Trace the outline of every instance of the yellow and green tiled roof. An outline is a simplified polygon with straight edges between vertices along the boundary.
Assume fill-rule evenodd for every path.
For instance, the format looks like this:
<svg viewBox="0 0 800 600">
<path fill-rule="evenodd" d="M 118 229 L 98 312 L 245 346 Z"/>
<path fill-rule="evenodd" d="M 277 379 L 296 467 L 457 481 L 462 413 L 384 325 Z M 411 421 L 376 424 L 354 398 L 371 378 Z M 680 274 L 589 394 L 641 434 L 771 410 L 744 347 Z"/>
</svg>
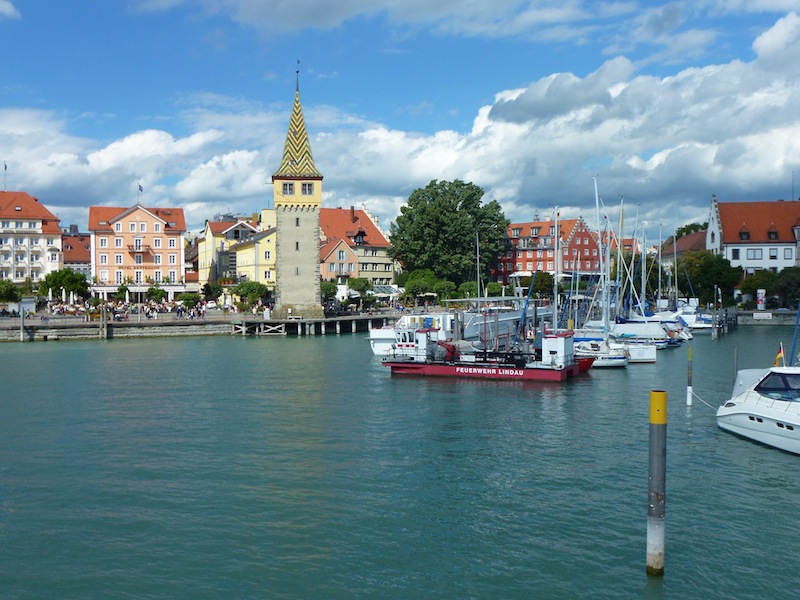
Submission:
<svg viewBox="0 0 800 600">
<path fill-rule="evenodd" d="M 298 90 L 295 95 L 294 103 L 281 164 L 278 170 L 274 173 L 273 177 L 304 178 L 321 178 L 322 176 L 315 167 L 304 119 Z"/>
</svg>

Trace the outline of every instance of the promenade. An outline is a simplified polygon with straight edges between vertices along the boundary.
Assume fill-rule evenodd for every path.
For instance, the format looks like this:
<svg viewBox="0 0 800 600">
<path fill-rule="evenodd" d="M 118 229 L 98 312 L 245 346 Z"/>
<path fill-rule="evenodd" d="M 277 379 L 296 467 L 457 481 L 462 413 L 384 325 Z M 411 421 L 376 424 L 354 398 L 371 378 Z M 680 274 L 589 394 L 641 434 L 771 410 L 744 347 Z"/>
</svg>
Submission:
<svg viewBox="0 0 800 600">
<path fill-rule="evenodd" d="M 358 314 L 318 319 L 267 320 L 251 315 L 211 310 L 204 317 L 188 318 L 178 318 L 175 313 L 160 313 L 153 318 L 148 318 L 143 314 L 129 314 L 127 320 L 87 320 L 81 316 L 62 315 L 58 316 L 34 313 L 29 318 L 11 317 L 0 318 L 0 342 L 16 342 L 51 341 L 69 339 L 105 339 L 174 336 L 197 336 L 204 335 L 307 336 L 366 332 L 370 329 L 393 323 L 397 316 L 394 311 L 378 312 L 371 314 Z"/>
</svg>

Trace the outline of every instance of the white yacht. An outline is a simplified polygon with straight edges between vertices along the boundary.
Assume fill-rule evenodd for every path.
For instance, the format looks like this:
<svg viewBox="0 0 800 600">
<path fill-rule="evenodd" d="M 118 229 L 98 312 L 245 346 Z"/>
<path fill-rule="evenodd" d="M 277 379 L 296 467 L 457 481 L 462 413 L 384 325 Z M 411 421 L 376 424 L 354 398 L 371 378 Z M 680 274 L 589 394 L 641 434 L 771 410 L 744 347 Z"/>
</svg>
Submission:
<svg viewBox="0 0 800 600">
<path fill-rule="evenodd" d="M 718 408 L 716 415 L 718 427 L 738 435 L 791 453 L 800 454 L 800 367 L 796 366 L 762 369 L 747 369 L 738 371 L 731 399 Z"/>
</svg>

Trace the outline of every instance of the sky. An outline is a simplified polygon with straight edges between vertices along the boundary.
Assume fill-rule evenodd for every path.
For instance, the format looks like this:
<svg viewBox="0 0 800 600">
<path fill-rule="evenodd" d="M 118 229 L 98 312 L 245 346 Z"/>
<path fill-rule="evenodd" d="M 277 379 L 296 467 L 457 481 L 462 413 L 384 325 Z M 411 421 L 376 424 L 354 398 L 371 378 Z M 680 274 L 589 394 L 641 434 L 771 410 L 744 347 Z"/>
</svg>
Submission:
<svg viewBox="0 0 800 600">
<path fill-rule="evenodd" d="M 594 180 L 601 196 L 600 211 L 620 233 L 654 243 L 684 224 L 707 221 L 713 194 L 721 201 L 798 199 L 800 195 L 800 0 L 627 1 L 549 0 L 73 0 L 66 2 L 0 0 L 0 160 L 4 160 L 4 189 L 29 192 L 68 225 L 87 230 L 89 205 L 183 207 L 190 231 L 197 233 L 218 214 L 250 214 L 272 206 L 272 174 L 279 167 L 297 82 L 316 166 L 323 175 L 323 207 L 366 207 L 386 232 L 412 192 L 434 180 L 462 180 L 482 187 L 485 202 L 496 199 L 511 222 L 582 216 L 590 227 L 598 226 Z"/>
</svg>

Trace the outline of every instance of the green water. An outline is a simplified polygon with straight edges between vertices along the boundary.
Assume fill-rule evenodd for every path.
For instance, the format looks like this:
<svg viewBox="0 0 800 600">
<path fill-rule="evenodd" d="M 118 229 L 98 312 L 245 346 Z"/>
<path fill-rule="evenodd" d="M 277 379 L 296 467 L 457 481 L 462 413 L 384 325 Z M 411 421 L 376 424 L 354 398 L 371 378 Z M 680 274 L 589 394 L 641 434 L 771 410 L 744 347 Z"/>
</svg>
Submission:
<svg viewBox="0 0 800 600">
<path fill-rule="evenodd" d="M 742 329 L 713 343 L 708 335 L 693 341 L 695 393 L 711 405 L 686 406 L 687 347 L 660 351 L 657 365 L 634 365 L 623 371 L 594 371 L 564 385 L 392 378 L 371 354 L 364 335 L 263 339 L 231 337 L 0 344 L 0 598 L 790 598 L 800 583 L 796 567 L 800 458 L 740 439 L 715 428 L 714 409 L 730 393 L 735 346 L 740 367 L 771 365 L 779 341 L 791 342 L 789 328 Z M 669 391 L 667 503 L 665 577 L 649 579 L 645 573 L 649 398 L 651 388 Z"/>
</svg>

